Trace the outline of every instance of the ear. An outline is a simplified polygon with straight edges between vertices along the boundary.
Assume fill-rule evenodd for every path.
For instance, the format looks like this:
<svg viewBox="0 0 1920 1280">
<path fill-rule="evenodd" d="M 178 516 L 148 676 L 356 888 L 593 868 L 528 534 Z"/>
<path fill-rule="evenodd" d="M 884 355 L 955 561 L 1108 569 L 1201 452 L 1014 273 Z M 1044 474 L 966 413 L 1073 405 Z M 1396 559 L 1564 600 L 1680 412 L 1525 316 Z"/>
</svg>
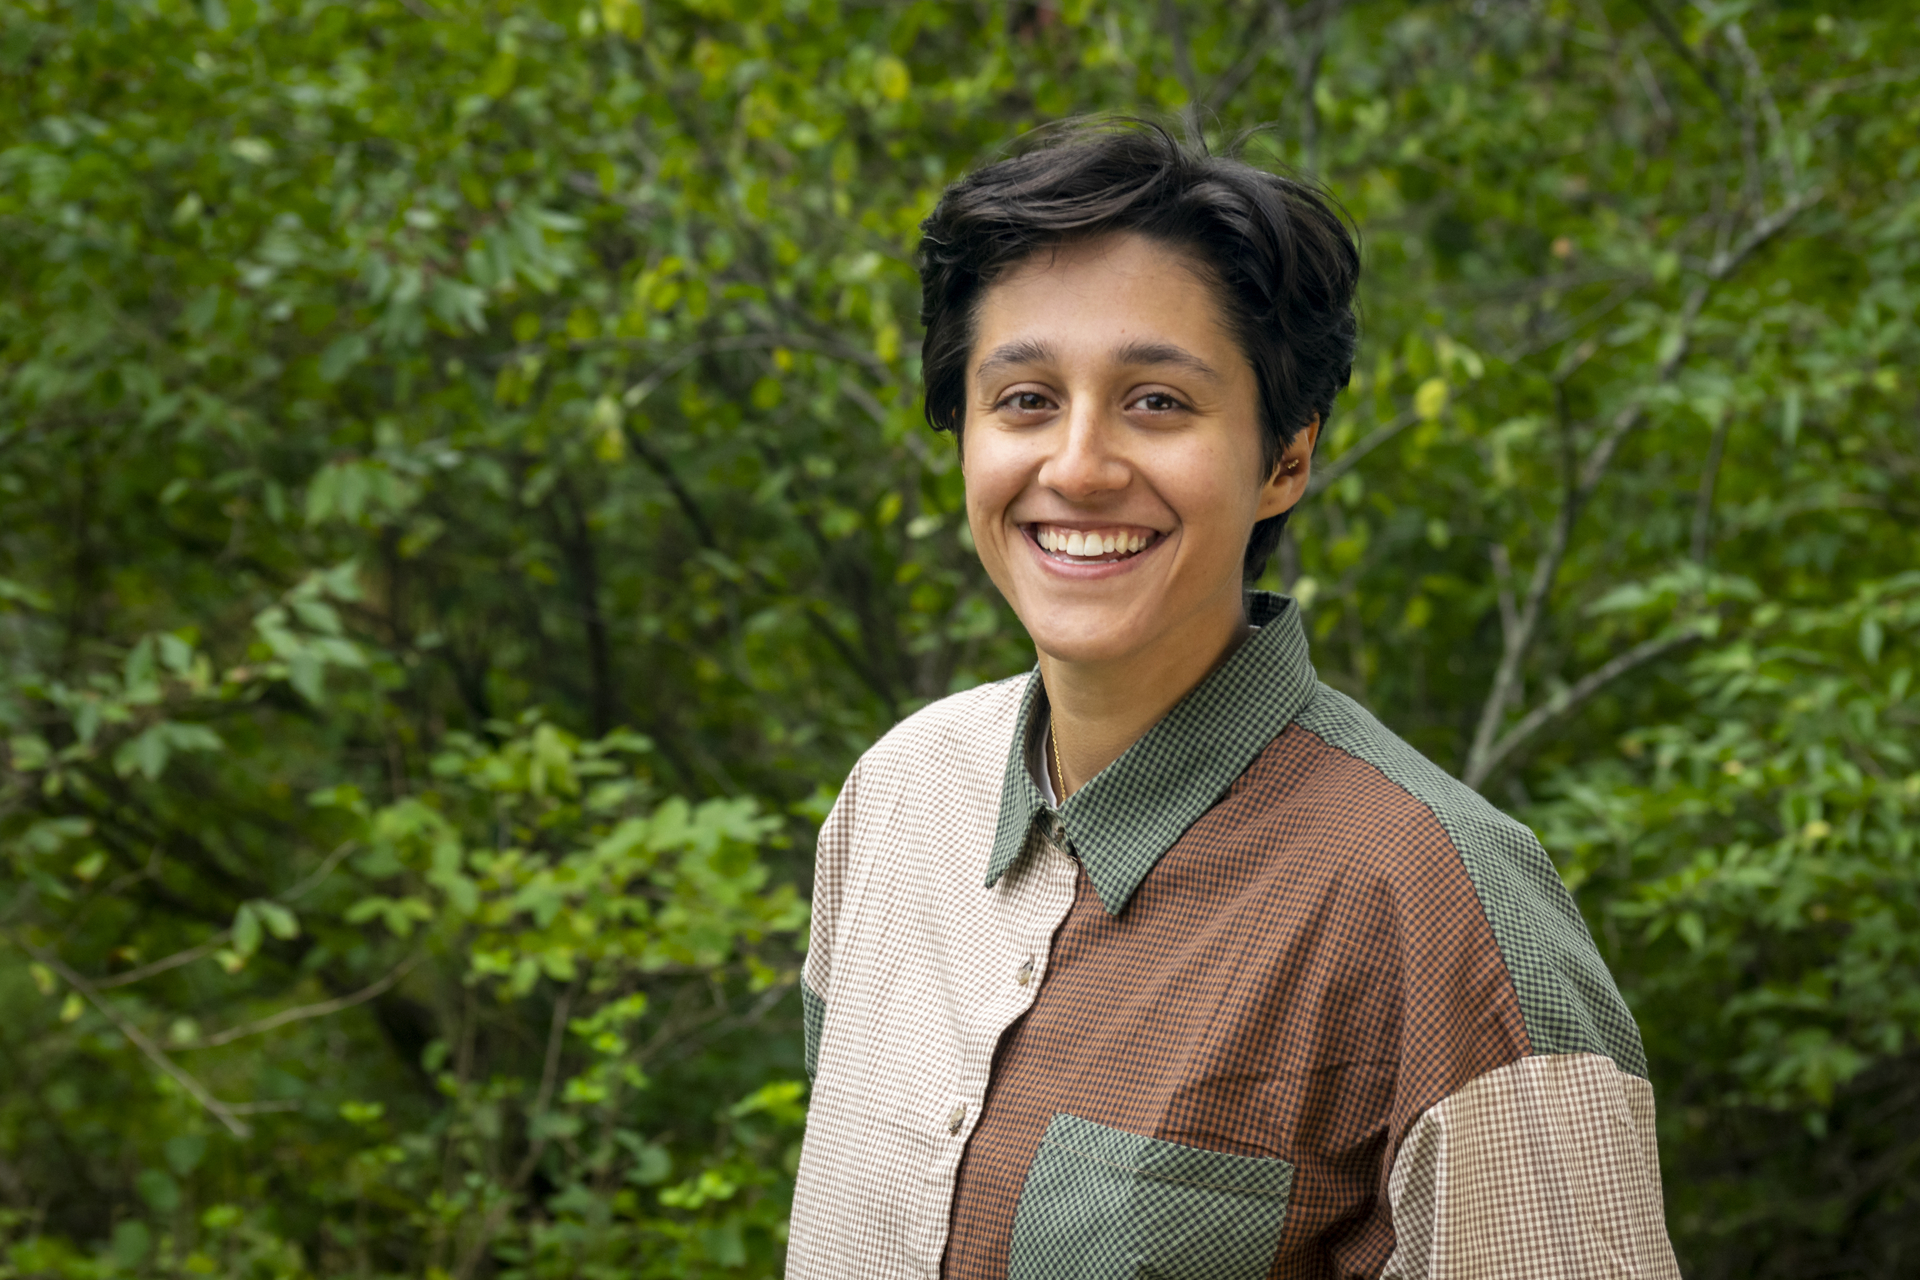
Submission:
<svg viewBox="0 0 1920 1280">
<path fill-rule="evenodd" d="M 1291 510 L 1305 495 L 1309 486 L 1313 453 L 1320 429 L 1320 419 L 1317 415 L 1298 432 L 1279 458 L 1274 469 L 1262 487 L 1256 520 L 1265 520 Z"/>
</svg>

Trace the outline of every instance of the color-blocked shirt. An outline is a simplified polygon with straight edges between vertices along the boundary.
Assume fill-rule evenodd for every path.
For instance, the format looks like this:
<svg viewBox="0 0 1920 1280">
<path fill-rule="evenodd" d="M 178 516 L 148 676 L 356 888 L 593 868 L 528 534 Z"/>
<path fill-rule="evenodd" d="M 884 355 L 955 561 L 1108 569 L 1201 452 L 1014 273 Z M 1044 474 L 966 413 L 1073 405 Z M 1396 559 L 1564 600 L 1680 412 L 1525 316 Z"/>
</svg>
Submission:
<svg viewBox="0 0 1920 1280">
<path fill-rule="evenodd" d="M 813 1092 L 789 1239 L 790 1280 L 898 1277 L 1249 1280 L 1261 1277 L 1678 1277 L 1662 1216 L 1651 1094 L 1637 1030 L 1556 872 L 1535 838 L 1314 677 L 1297 609 L 1282 596 L 1250 596 L 1254 634 L 1115 763 L 1055 807 L 1029 766 L 1046 697 L 1035 675 L 949 697 L 906 719 L 860 760 L 821 833 L 803 995 Z"/>
</svg>

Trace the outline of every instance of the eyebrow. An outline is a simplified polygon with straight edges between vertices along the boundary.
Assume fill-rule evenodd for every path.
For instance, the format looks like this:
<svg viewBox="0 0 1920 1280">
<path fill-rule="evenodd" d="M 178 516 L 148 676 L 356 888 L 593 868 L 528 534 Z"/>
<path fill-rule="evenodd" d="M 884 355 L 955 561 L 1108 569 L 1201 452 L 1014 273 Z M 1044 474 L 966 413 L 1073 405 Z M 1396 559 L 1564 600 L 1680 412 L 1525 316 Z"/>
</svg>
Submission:
<svg viewBox="0 0 1920 1280">
<path fill-rule="evenodd" d="M 1114 361 L 1126 365 L 1175 365 L 1212 379 L 1219 379 L 1217 371 L 1196 355 L 1174 344 L 1162 342 L 1135 341 L 1117 348 L 1113 354 Z M 1052 363 L 1056 357 L 1053 347 L 1041 340 L 1023 339 L 1004 344 L 987 354 L 976 369 L 975 378 L 984 380 L 989 374 L 1011 366 Z"/>
<path fill-rule="evenodd" d="M 976 379 L 984 380 L 988 374 L 1013 366 L 1051 363 L 1055 357 L 1054 349 L 1043 341 L 1023 339 L 1001 345 L 988 354 L 976 369 Z"/>
<path fill-rule="evenodd" d="M 1220 375 L 1209 365 L 1196 355 L 1177 345 L 1161 342 L 1133 342 L 1123 346 L 1114 353 L 1118 362 L 1129 365 L 1175 365 L 1216 380 Z"/>
</svg>

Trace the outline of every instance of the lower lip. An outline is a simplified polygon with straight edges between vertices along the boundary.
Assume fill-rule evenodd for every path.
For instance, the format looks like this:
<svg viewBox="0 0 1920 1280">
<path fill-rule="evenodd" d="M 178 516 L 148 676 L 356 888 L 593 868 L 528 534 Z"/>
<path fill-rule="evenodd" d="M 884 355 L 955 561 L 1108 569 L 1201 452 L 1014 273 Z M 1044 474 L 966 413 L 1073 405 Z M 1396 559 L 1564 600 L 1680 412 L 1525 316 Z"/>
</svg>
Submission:
<svg viewBox="0 0 1920 1280">
<path fill-rule="evenodd" d="M 1091 581 L 1114 577 L 1134 569 L 1155 552 L 1166 540 L 1166 535 L 1157 535 L 1140 551 L 1118 560 L 1083 563 L 1073 563 L 1057 558 L 1040 546 L 1032 530 L 1023 527 L 1021 531 L 1034 556 L 1047 571 L 1060 577 L 1076 581 Z"/>
</svg>

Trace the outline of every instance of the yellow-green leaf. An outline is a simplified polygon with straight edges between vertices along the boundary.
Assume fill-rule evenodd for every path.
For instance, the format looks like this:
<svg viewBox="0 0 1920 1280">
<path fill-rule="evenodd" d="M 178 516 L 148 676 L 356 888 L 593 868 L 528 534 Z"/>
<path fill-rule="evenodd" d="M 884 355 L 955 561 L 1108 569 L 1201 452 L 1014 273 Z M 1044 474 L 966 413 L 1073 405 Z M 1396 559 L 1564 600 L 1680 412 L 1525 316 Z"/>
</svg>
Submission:
<svg viewBox="0 0 1920 1280">
<path fill-rule="evenodd" d="M 1437 420 L 1445 410 L 1449 396 L 1449 387 L 1444 378 L 1434 377 L 1422 382 L 1414 394 L 1413 403 L 1416 414 L 1423 420 L 1431 422 Z"/>
</svg>

